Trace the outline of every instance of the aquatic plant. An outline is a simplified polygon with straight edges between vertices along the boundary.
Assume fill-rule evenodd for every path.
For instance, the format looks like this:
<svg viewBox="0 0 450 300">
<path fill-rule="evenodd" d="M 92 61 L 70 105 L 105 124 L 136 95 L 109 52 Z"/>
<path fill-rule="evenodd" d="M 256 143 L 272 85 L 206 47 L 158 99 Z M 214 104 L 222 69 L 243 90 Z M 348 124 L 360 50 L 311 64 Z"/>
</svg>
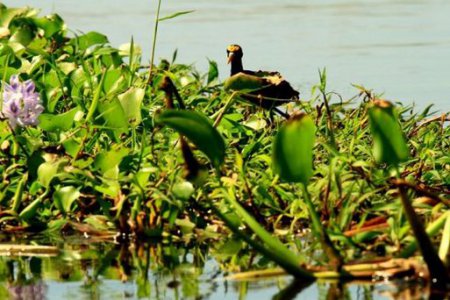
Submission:
<svg viewBox="0 0 450 300">
<path fill-rule="evenodd" d="M 40 104 L 39 93 L 35 92 L 35 85 L 32 80 L 28 80 L 22 83 L 16 74 L 10 77 L 10 84 L 4 83 L 2 114 L 4 118 L 8 119 L 10 126 L 14 129 L 18 125 L 22 127 L 32 125 L 34 126 L 38 124 L 38 118 L 45 108 Z"/>
<path fill-rule="evenodd" d="M 320 83 L 312 90 L 312 98 L 289 104 L 285 109 L 295 117 L 287 121 L 245 103 L 235 102 L 241 92 L 225 90 L 218 78 L 217 64 L 211 61 L 208 73 L 202 75 L 192 66 L 178 63 L 175 57 L 150 66 L 142 64 L 140 48 L 132 41 L 119 49 L 112 48 L 103 34 L 92 32 L 70 36 L 60 16 L 39 17 L 36 10 L 7 8 L 1 5 L 0 67 L 3 94 L 8 92 L 5 118 L 11 110 L 12 93 L 21 86 L 33 100 L 29 116 L 14 119 L 17 125 L 37 125 L 23 130 L 11 131 L 9 118 L 0 122 L 0 202 L 2 233 L 43 232 L 47 234 L 75 233 L 125 243 L 157 238 L 168 240 L 221 238 L 224 242 L 210 245 L 218 252 L 230 253 L 224 265 L 239 261 L 235 269 L 281 266 L 290 273 L 307 281 L 317 278 L 353 278 L 370 277 L 375 269 L 382 269 L 393 276 L 417 275 L 418 265 L 404 259 L 414 255 L 422 240 L 411 228 L 410 221 L 403 211 L 405 194 L 415 210 L 434 249 L 439 249 L 440 260 L 446 262 L 450 237 L 444 230 L 450 222 L 448 206 L 450 127 L 445 125 L 449 115 L 433 116 L 430 106 L 418 114 L 411 106 L 395 105 L 387 114 L 372 103 L 379 96 L 359 85 L 353 99 L 344 100 L 326 90 L 326 71 L 320 71 Z M 255 266 L 249 247 L 270 260 Z M 32 81 L 19 82 L 17 75 Z M 368 258 L 382 259 L 383 263 L 376 262 Z M 16 107 L 25 108 L 25 101 Z M 354 261 L 366 261 L 353 266 Z"/>
</svg>

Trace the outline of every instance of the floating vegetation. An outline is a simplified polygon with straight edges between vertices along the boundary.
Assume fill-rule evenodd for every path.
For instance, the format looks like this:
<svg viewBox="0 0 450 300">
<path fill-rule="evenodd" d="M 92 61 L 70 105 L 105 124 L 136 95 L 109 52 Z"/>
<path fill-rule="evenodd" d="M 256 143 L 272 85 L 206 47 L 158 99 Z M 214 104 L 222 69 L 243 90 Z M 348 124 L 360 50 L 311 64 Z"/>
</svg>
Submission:
<svg viewBox="0 0 450 300">
<path fill-rule="evenodd" d="M 254 89 L 254 83 L 238 76 L 233 78 L 233 88 L 225 89 L 218 77 L 217 64 L 211 61 L 208 74 L 200 74 L 193 66 L 177 63 L 175 53 L 171 61 L 163 60 L 158 64 L 142 65 L 140 48 L 132 41 L 120 50 L 110 46 L 107 37 L 95 31 L 69 37 L 63 20 L 57 15 L 42 17 L 32 8 L 8 8 L 0 3 L 0 65 L 2 101 L 0 128 L 0 220 L 2 241 L 12 244 L 16 238 L 76 236 L 97 241 L 113 241 L 125 249 L 154 239 L 169 243 L 205 242 L 224 270 L 236 272 L 251 271 L 248 276 L 273 274 L 271 269 L 278 266 L 302 281 L 303 285 L 287 287 L 286 293 L 300 290 L 313 280 L 384 280 L 393 278 L 426 281 L 434 294 L 442 295 L 448 291 L 449 247 L 450 126 L 447 112 L 437 117 L 431 106 L 418 113 L 412 107 L 387 101 L 372 91 L 356 85 L 355 97 L 346 100 L 327 90 L 325 69 L 320 72 L 320 83 L 313 89 L 311 98 L 288 103 L 282 111 L 292 116 L 287 120 L 251 103 L 234 101 Z M 114 259 L 118 265 L 127 262 L 119 250 L 103 258 L 105 266 Z M 135 267 L 141 270 L 148 260 L 144 254 L 148 249 L 133 256 Z M 22 246 L 4 245 L 5 252 L 24 252 Z M 120 271 L 124 281 L 129 274 L 126 263 Z"/>
</svg>

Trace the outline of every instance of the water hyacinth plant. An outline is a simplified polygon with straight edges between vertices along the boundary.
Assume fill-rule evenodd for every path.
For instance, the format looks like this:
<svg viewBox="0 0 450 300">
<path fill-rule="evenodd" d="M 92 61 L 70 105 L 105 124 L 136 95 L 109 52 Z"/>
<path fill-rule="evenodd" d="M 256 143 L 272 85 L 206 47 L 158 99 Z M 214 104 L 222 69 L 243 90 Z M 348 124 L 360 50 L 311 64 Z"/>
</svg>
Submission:
<svg viewBox="0 0 450 300">
<path fill-rule="evenodd" d="M 18 126 L 24 127 L 25 126 L 36 126 L 39 122 L 38 117 L 44 111 L 44 107 L 41 104 L 38 92 L 35 91 L 35 85 L 32 80 L 28 80 L 22 83 L 17 75 L 12 75 L 9 84 L 4 82 L 2 113 L 2 117 L 8 119 L 10 126 L 14 129 Z"/>
<path fill-rule="evenodd" d="M 450 214 L 448 203 L 450 127 L 444 125 L 449 116 L 431 117 L 429 107 L 419 114 L 407 106 L 399 106 L 395 118 L 381 107 L 371 108 L 372 94 L 365 91 L 349 100 L 339 99 L 326 91 L 326 74 L 321 72 L 320 85 L 310 97 L 285 109 L 294 117 L 288 121 L 234 100 L 240 93 L 226 91 L 230 84 L 245 84 L 244 88 L 252 89 L 251 82 L 220 82 L 216 63 L 210 62 L 210 71 L 203 75 L 190 65 L 178 63 L 176 57 L 151 66 L 142 63 L 140 53 L 132 41 L 127 52 L 109 46 L 107 37 L 95 31 L 70 37 L 62 20 L 58 17 L 40 18 L 34 10 L 26 9 L 11 10 L 0 4 L 0 28 L 6 28 L 0 38 L 0 74 L 10 82 L 2 84 L 2 116 L 8 122 L 0 122 L 0 227 L 7 240 L 16 232 L 44 232 L 49 235 L 76 234 L 109 241 L 114 239 L 126 245 L 158 238 L 172 245 L 180 241 L 206 241 L 226 269 L 243 271 L 281 266 L 284 270 L 306 282 L 319 278 L 371 278 L 374 271 L 382 268 L 392 278 L 419 274 L 410 265 L 399 260 L 389 261 L 393 256 L 407 259 L 419 252 L 398 197 L 399 188 L 384 167 L 398 167 L 412 208 L 416 209 L 433 246 L 441 253 L 448 253 L 450 236 L 441 232 Z M 39 122 L 39 126 L 11 133 L 11 128 L 35 125 Z M 22 82 L 16 74 L 21 74 L 34 79 Z M 416 198 L 429 197 L 425 203 Z M 354 265 L 355 260 L 368 262 Z"/>
</svg>

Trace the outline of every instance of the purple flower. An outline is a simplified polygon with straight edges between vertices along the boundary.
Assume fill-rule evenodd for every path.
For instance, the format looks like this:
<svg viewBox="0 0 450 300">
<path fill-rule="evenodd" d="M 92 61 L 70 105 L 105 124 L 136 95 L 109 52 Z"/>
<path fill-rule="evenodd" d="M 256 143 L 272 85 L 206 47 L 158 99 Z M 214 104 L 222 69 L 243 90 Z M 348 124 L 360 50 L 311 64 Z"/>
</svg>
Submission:
<svg viewBox="0 0 450 300">
<path fill-rule="evenodd" d="M 8 119 L 11 126 L 14 129 L 17 125 L 22 126 L 36 125 L 39 123 L 38 116 L 43 112 L 44 108 L 40 102 L 39 93 L 35 92 L 35 85 L 31 79 L 24 82 L 20 81 L 17 75 L 13 75 L 10 79 L 10 84 L 4 83 L 2 114 L 3 117 Z"/>
</svg>

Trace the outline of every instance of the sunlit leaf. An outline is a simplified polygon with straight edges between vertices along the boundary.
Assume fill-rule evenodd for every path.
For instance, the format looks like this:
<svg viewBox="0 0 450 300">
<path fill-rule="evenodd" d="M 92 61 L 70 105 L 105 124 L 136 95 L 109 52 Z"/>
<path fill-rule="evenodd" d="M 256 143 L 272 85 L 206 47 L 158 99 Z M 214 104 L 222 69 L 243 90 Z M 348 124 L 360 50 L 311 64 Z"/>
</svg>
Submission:
<svg viewBox="0 0 450 300">
<path fill-rule="evenodd" d="M 67 161 L 63 159 L 59 159 L 61 160 L 50 161 L 42 163 L 39 167 L 37 172 L 38 174 L 38 180 L 41 185 L 47 188 L 49 187 L 51 181 L 61 172 L 61 168 Z"/>
<path fill-rule="evenodd" d="M 61 212 L 65 214 L 69 212 L 70 212 L 72 204 L 78 199 L 80 195 L 79 188 L 78 188 L 71 186 L 66 186 L 58 189 L 54 192 L 53 196 L 53 200 L 55 204 Z"/>
<path fill-rule="evenodd" d="M 316 127 L 312 119 L 307 114 L 299 114 L 290 119 L 281 127 L 274 140 L 273 149 L 273 165 L 275 172 L 279 174 L 282 179 L 293 182 L 303 182 L 306 186 L 313 173 L 313 155 L 312 151 L 314 143 Z"/>
<path fill-rule="evenodd" d="M 158 116 L 156 120 L 158 123 L 166 125 L 176 130 L 180 133 L 185 136 L 199 148 L 203 152 L 207 155 L 215 167 L 219 167 L 224 160 L 225 152 L 225 144 L 221 135 L 212 125 L 209 119 L 197 112 L 184 110 L 166 110 Z"/>
<path fill-rule="evenodd" d="M 64 22 L 60 16 L 56 14 L 51 15 L 40 18 L 34 18 L 33 20 L 36 25 L 44 30 L 44 35 L 47 39 L 51 37 L 56 33 L 63 31 L 65 29 L 65 25 Z"/>
<path fill-rule="evenodd" d="M 26 7 L 22 8 L 10 8 L 2 7 L 0 4 L 0 27 L 5 27 L 5 28 L 9 27 L 10 23 L 14 18 L 27 12 L 31 10 L 31 9 Z"/>
<path fill-rule="evenodd" d="M 144 89 L 140 88 L 133 87 L 124 93 L 118 96 L 119 101 L 125 114 L 127 120 L 129 124 L 133 127 L 137 126 L 142 120 L 141 113 L 141 104 L 143 100 L 145 93 Z"/>
<path fill-rule="evenodd" d="M 103 125 L 109 128 L 116 129 L 124 129 L 128 128 L 128 124 L 126 115 L 122 106 L 120 102 L 116 97 L 110 101 L 103 101 L 98 104 L 98 109 L 100 113 L 101 118 L 103 119 L 104 123 Z"/>
<path fill-rule="evenodd" d="M 227 78 L 227 79 L 224 83 L 224 89 L 227 90 L 231 90 L 245 92 L 249 92 L 254 91 L 260 89 L 264 86 L 264 82 L 259 77 L 250 75 L 243 73 L 239 73 Z"/>
<path fill-rule="evenodd" d="M 78 111 L 80 111 L 80 108 L 76 107 L 62 114 L 41 114 L 39 118 L 40 124 L 39 122 L 39 127 L 46 131 L 52 132 L 59 131 L 66 131 L 70 129 L 73 125 L 75 116 Z"/>
<path fill-rule="evenodd" d="M 124 75 L 122 69 L 116 68 L 118 69 L 109 69 L 105 74 L 105 78 L 103 84 L 103 89 L 106 94 L 116 92 L 121 89 L 124 88 L 126 83 Z"/>
<path fill-rule="evenodd" d="M 100 153 L 96 156 L 94 161 L 94 165 L 96 169 L 100 169 L 103 173 L 106 172 L 112 168 L 117 167 L 125 156 L 129 153 L 129 149 L 125 148 L 121 148 L 117 149 L 113 149 L 109 151 L 105 151 Z"/>
<path fill-rule="evenodd" d="M 397 117 L 394 111 L 394 107 L 390 102 L 383 100 L 376 100 L 370 108 L 368 112 L 371 132 L 373 137 L 373 154 L 377 163 L 386 163 L 391 165 L 395 165 L 408 159 L 409 155 L 409 151 L 405 141 L 405 138 Z"/>
<path fill-rule="evenodd" d="M 97 32 L 92 31 L 85 34 L 75 37 L 72 41 L 73 45 L 74 44 L 79 46 L 80 50 L 85 50 L 94 45 L 100 45 L 108 43 L 108 40 L 106 36 Z"/>
</svg>

